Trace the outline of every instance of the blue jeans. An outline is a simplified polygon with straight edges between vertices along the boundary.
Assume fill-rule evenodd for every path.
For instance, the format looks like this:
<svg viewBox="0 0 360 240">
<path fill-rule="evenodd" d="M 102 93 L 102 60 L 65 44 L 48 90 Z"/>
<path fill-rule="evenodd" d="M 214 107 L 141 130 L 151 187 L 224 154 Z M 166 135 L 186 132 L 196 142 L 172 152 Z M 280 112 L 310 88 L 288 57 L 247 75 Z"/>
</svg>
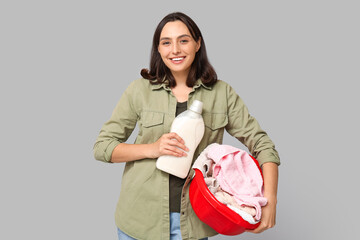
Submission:
<svg viewBox="0 0 360 240">
<path fill-rule="evenodd" d="M 180 226 L 180 213 L 175 212 L 171 212 L 170 215 L 170 240 L 180 240 L 182 239 L 181 235 Z M 137 240 L 127 235 L 118 228 L 118 239 L 121 240 Z M 208 238 L 203 238 L 199 240 L 208 240 Z"/>
</svg>

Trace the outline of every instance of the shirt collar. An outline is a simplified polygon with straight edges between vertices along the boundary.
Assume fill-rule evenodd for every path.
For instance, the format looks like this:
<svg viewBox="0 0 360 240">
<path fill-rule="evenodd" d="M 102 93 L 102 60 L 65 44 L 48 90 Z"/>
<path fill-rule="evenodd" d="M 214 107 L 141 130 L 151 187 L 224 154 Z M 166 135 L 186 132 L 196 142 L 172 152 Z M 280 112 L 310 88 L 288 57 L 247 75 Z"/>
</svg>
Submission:
<svg viewBox="0 0 360 240">
<path fill-rule="evenodd" d="M 165 80 L 163 83 L 159 84 L 157 84 L 151 85 L 151 89 L 153 90 L 157 90 L 162 88 L 168 91 L 172 91 L 171 90 L 168 86 L 168 80 Z M 201 86 L 205 88 L 206 89 L 211 90 L 212 88 L 212 86 L 207 86 L 200 80 L 202 79 L 197 79 L 197 80 L 194 85 L 193 87 L 194 91 L 196 88 L 202 87 Z"/>
<path fill-rule="evenodd" d="M 195 89 L 201 86 L 205 88 L 206 89 L 211 90 L 212 88 L 212 86 L 207 86 L 200 80 L 202 79 L 197 79 L 197 80 L 194 85 L 193 89 Z"/>
<path fill-rule="evenodd" d="M 162 88 L 168 91 L 172 91 L 171 90 L 168 86 L 168 80 L 165 80 L 163 83 L 159 84 L 152 84 L 151 87 L 152 90 L 157 90 Z M 153 81 L 156 82 L 156 80 Z"/>
</svg>

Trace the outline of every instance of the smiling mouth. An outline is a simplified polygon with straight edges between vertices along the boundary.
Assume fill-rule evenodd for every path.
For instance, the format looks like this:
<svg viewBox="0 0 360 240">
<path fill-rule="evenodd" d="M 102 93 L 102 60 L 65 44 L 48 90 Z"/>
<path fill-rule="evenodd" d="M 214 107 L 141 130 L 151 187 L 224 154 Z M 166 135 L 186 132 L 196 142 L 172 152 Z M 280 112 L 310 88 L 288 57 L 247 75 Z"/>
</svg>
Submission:
<svg viewBox="0 0 360 240">
<path fill-rule="evenodd" d="M 175 58 L 170 58 L 170 60 L 174 63 L 179 63 L 183 62 L 183 60 L 187 57 L 173 57 Z"/>
</svg>

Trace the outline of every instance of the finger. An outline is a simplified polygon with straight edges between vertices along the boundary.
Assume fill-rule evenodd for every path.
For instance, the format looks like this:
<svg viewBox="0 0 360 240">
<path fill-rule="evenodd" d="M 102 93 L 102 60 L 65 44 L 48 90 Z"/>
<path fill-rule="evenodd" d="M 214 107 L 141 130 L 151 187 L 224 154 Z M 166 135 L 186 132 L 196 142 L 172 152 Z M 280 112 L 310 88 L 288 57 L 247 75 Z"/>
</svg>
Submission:
<svg viewBox="0 0 360 240">
<path fill-rule="evenodd" d="M 170 140 L 169 146 L 170 145 L 175 146 L 183 150 L 184 151 L 189 151 L 189 149 L 183 144 L 174 139 Z"/>
<path fill-rule="evenodd" d="M 261 222 L 259 226 L 255 229 L 249 231 L 249 232 L 254 233 L 260 233 L 264 231 L 265 230 L 265 226 L 263 222 Z"/>
<path fill-rule="evenodd" d="M 185 144 L 184 140 L 176 133 L 175 132 L 171 132 L 169 135 L 169 136 L 172 140 L 174 138 L 179 142 L 183 144 Z"/>
<path fill-rule="evenodd" d="M 186 156 L 188 155 L 184 152 L 175 147 L 172 147 L 171 146 L 167 147 L 164 151 L 164 155 L 170 155 L 178 157 Z"/>
<path fill-rule="evenodd" d="M 177 157 L 180 157 L 183 156 L 179 154 L 169 150 L 164 150 L 161 155 L 165 155 Z"/>
<path fill-rule="evenodd" d="M 276 224 L 269 222 L 270 223 L 262 222 L 261 223 L 256 229 L 252 230 L 247 230 L 247 232 L 256 233 L 260 233 L 264 231 L 274 227 L 275 225 Z"/>
<path fill-rule="evenodd" d="M 252 230 L 246 230 L 246 232 L 248 232 L 256 234 L 263 232 L 265 230 L 260 224 L 256 229 Z"/>
<path fill-rule="evenodd" d="M 183 154 L 187 155 L 186 152 L 185 152 L 179 148 L 171 144 L 169 144 L 165 146 L 165 149 L 176 153 L 178 154 L 185 155 Z"/>
</svg>

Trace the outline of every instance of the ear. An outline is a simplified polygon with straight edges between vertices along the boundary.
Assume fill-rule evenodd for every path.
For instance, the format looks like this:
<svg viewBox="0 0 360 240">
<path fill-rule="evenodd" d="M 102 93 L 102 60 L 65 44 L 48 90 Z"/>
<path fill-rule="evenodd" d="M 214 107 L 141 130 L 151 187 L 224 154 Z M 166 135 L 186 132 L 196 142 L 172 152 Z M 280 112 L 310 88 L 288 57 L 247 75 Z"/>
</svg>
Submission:
<svg viewBox="0 0 360 240">
<path fill-rule="evenodd" d="M 197 42 L 196 51 L 197 53 L 199 49 L 200 49 L 201 45 L 201 38 L 200 36 Z"/>
</svg>

